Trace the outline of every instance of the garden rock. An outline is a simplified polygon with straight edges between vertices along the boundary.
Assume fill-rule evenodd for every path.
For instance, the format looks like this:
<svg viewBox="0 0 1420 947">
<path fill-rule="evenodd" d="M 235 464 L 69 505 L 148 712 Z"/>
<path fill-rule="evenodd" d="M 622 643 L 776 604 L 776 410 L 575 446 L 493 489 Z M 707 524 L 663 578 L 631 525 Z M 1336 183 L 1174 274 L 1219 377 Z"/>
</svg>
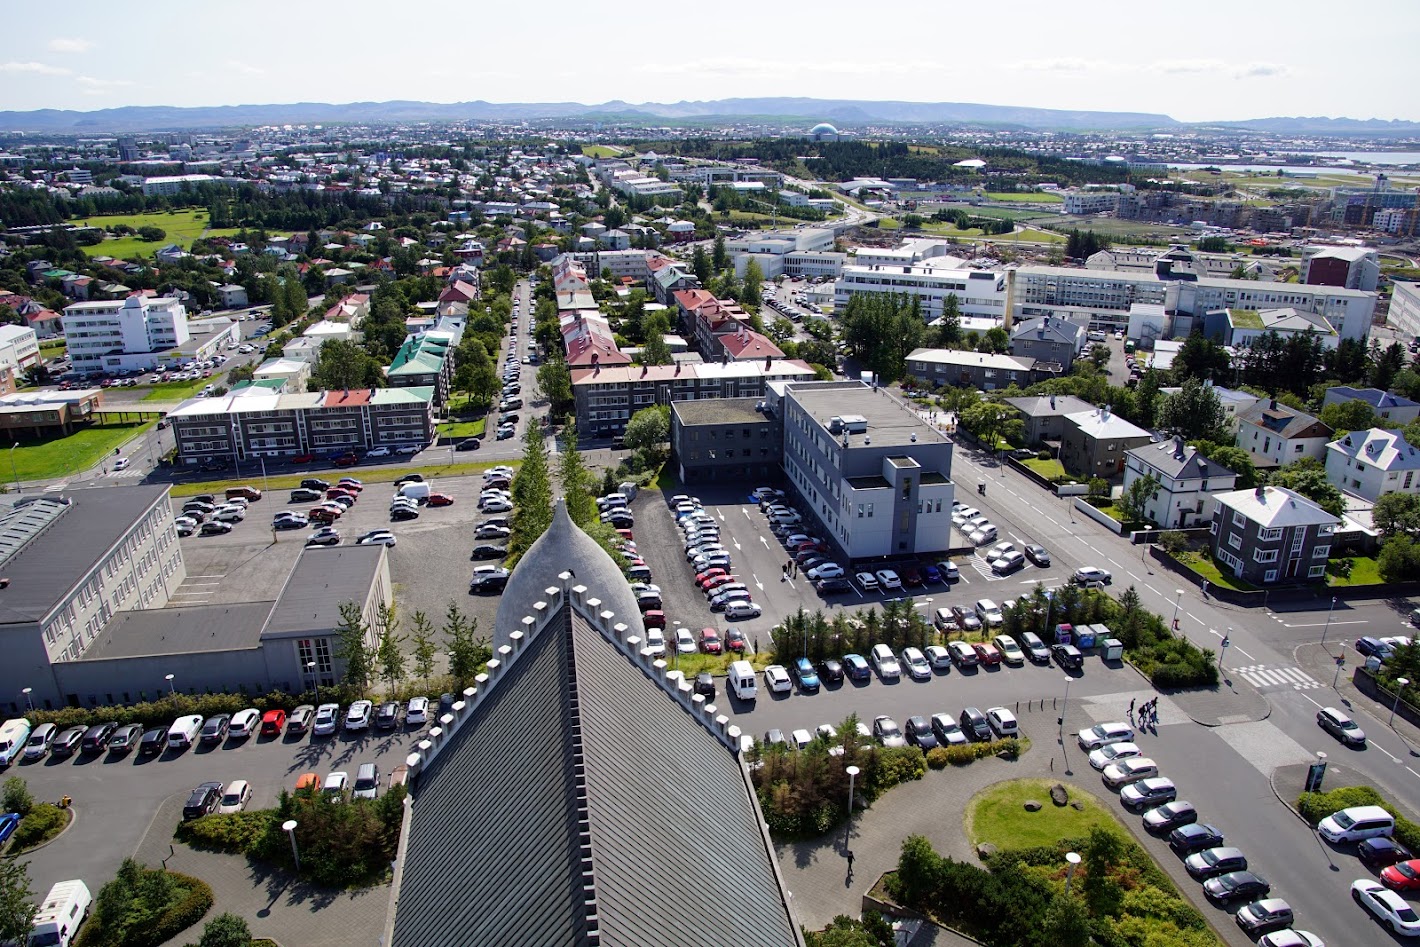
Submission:
<svg viewBox="0 0 1420 947">
<path fill-rule="evenodd" d="M 979 859 L 986 860 L 997 852 L 997 847 L 992 843 L 987 842 L 977 846 L 976 852 Z"/>
<path fill-rule="evenodd" d="M 1056 806 L 1065 806 L 1069 800 L 1067 791 L 1063 784 L 1057 783 L 1050 788 L 1051 799 Z"/>
<path fill-rule="evenodd" d="M 1078 811 L 1084 811 L 1085 805 L 1080 800 L 1075 800 L 1070 803 L 1071 807 Z"/>
<path fill-rule="evenodd" d="M 1036 812 L 1042 809 L 1042 803 L 1036 800 L 1032 799 L 1024 801 L 1023 808 L 1029 812 Z"/>
</svg>

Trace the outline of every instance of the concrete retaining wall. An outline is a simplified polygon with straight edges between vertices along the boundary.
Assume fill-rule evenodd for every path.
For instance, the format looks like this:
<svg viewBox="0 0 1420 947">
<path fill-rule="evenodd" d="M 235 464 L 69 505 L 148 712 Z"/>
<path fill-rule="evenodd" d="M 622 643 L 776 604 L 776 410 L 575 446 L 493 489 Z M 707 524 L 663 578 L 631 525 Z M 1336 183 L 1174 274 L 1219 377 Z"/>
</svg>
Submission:
<svg viewBox="0 0 1420 947">
<path fill-rule="evenodd" d="M 1113 532 L 1117 535 L 1123 535 L 1123 524 L 1104 513 L 1082 499 L 1075 499 L 1073 503 L 1075 508 Z"/>
</svg>

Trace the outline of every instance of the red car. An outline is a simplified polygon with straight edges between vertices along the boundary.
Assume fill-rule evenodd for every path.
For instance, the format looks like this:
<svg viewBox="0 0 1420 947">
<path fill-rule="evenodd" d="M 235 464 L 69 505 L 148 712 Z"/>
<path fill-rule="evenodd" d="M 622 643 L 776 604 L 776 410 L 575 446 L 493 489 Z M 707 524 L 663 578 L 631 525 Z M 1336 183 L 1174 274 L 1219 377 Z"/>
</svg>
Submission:
<svg viewBox="0 0 1420 947">
<path fill-rule="evenodd" d="M 316 507 L 307 514 L 307 519 L 314 522 L 331 523 L 341 515 L 328 507 Z"/>
<path fill-rule="evenodd" d="M 702 587 L 708 595 L 715 589 L 723 585 L 729 584 L 737 581 L 737 577 L 729 574 L 725 574 L 709 579 Z"/>
<path fill-rule="evenodd" d="M 748 646 L 745 634 L 737 629 L 731 629 L 726 632 L 726 640 L 725 645 L 728 650 L 738 653 L 744 653 Z"/>
<path fill-rule="evenodd" d="M 427 499 L 427 505 L 431 507 L 437 507 L 453 505 L 455 499 L 450 496 L 440 493 L 431 493 Z"/>
<path fill-rule="evenodd" d="M 979 642 L 971 644 L 981 664 L 985 666 L 995 666 L 1000 664 L 1002 660 L 1002 656 L 1000 652 L 993 644 Z"/>
<path fill-rule="evenodd" d="M 332 460 L 333 465 L 339 467 L 345 467 L 357 465 L 359 459 L 357 455 L 352 452 L 338 456 Z"/>
<path fill-rule="evenodd" d="M 293 457 L 291 461 L 294 464 L 307 464 L 315 462 L 315 455 L 311 453 L 305 453 Z"/>
<path fill-rule="evenodd" d="M 280 736 L 285 726 L 287 718 L 286 712 L 280 708 L 265 712 L 262 717 L 260 731 L 262 735 L 273 736 Z"/>
<path fill-rule="evenodd" d="M 717 629 L 709 627 L 702 629 L 700 645 L 703 652 L 709 654 L 721 654 L 723 651 L 723 643 Z"/>
<path fill-rule="evenodd" d="M 1381 880 L 1387 887 L 1399 891 L 1415 890 L 1420 889 L 1420 858 L 1398 862 L 1383 869 L 1380 876 Z"/>
<path fill-rule="evenodd" d="M 728 574 L 727 570 L 717 567 L 706 570 L 696 575 L 695 580 L 697 587 L 703 590 L 708 587 L 711 580 Z"/>
<path fill-rule="evenodd" d="M 329 488 L 326 493 L 327 499 L 334 500 L 340 497 L 348 497 L 352 499 L 358 499 L 358 493 L 340 486 Z"/>
<path fill-rule="evenodd" d="M 908 586 L 920 586 L 924 583 L 921 571 L 917 566 L 907 566 L 901 570 L 901 577 L 904 584 Z"/>
<path fill-rule="evenodd" d="M 357 494 L 363 490 L 363 484 L 360 480 L 350 477 L 342 477 L 338 482 L 336 486 L 340 488 L 357 493 Z"/>
</svg>

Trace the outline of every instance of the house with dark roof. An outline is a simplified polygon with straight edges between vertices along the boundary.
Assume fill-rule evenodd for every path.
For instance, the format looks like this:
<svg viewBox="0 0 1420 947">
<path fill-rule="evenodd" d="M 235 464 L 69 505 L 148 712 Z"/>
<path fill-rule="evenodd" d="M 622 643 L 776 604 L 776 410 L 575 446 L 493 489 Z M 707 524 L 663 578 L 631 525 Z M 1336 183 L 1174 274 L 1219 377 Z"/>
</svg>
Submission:
<svg viewBox="0 0 1420 947">
<path fill-rule="evenodd" d="M 1059 364 L 1067 373 L 1075 359 L 1086 345 L 1087 326 L 1064 319 L 1045 316 L 1040 318 L 1026 320 L 1018 324 L 1012 329 L 1010 339 L 1010 355 L 1034 360 L 1038 362 Z"/>
<path fill-rule="evenodd" d="M 1028 445 L 1035 446 L 1047 443 L 1058 446 L 1065 432 L 1065 416 L 1091 410 L 1096 406 L 1073 395 L 1047 395 L 1043 396 L 1029 396 L 1004 399 L 1005 403 L 1015 408 L 1024 419 L 1026 441 Z"/>
<path fill-rule="evenodd" d="M 1373 388 L 1356 388 L 1348 386 L 1338 386 L 1327 389 L 1323 401 L 1323 407 L 1333 404 L 1338 404 L 1353 400 L 1360 400 L 1370 406 L 1377 416 L 1391 426 L 1402 427 L 1420 417 L 1420 404 L 1402 396 Z"/>
<path fill-rule="evenodd" d="M 1333 435 L 1332 429 L 1317 418 L 1273 400 L 1258 402 L 1236 411 L 1237 426 L 1236 445 L 1250 454 L 1254 466 L 1260 468 L 1278 467 L 1304 457 L 1324 462 L 1327 446 Z"/>
<path fill-rule="evenodd" d="M 1127 492 L 1134 482 L 1151 475 L 1158 484 L 1144 506 L 1144 515 L 1150 521 L 1166 529 L 1178 529 L 1201 526 L 1211 521 L 1215 494 L 1233 490 L 1236 486 L 1236 473 L 1206 458 L 1193 447 L 1186 445 L 1180 436 L 1132 448 L 1126 452 L 1123 489 Z"/>
<path fill-rule="evenodd" d="M 1253 490 L 1239 490 L 1217 495 L 1210 530 L 1213 556 L 1236 577 L 1258 585 L 1289 581 L 1323 581 L 1338 519 L 1309 499 L 1289 489 L 1275 486 L 1260 486 Z"/>
<path fill-rule="evenodd" d="M 553 947 L 801 947 L 803 942 L 741 749 L 740 728 L 644 647 L 644 630 L 634 596 L 612 558 L 570 520 L 560 500 L 550 526 L 520 561 L 502 597 L 493 633 L 494 659 L 408 758 L 410 793 L 383 940 L 392 947 L 468 947 L 494 945 Z"/>
</svg>

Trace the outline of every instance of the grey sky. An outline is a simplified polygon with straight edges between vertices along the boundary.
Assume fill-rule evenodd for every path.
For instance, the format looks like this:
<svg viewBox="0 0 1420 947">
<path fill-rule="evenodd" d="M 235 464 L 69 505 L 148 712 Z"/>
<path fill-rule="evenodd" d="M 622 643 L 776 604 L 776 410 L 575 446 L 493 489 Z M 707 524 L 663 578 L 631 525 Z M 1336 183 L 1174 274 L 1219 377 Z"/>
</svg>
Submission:
<svg viewBox="0 0 1420 947">
<path fill-rule="evenodd" d="M 109 2 L 69 0 L 62 13 L 41 4 L 5 5 L 6 49 L 0 56 L 0 109 L 92 109 L 118 106 L 371 101 L 673 101 L 763 96 L 959 101 L 1049 108 L 1162 112 L 1185 122 L 1299 115 L 1420 120 L 1413 63 L 1403 37 L 1420 35 L 1420 1 L 1375 0 L 1349 7 L 1327 0 L 1195 0 L 1187 4 L 1115 4 L 1020 0 L 998 5 L 915 0 L 884 4 L 822 0 L 803 5 L 633 4 L 560 0 L 502 3 L 485 0 L 348 0 L 339 4 L 149 0 L 130 12 Z"/>
</svg>

